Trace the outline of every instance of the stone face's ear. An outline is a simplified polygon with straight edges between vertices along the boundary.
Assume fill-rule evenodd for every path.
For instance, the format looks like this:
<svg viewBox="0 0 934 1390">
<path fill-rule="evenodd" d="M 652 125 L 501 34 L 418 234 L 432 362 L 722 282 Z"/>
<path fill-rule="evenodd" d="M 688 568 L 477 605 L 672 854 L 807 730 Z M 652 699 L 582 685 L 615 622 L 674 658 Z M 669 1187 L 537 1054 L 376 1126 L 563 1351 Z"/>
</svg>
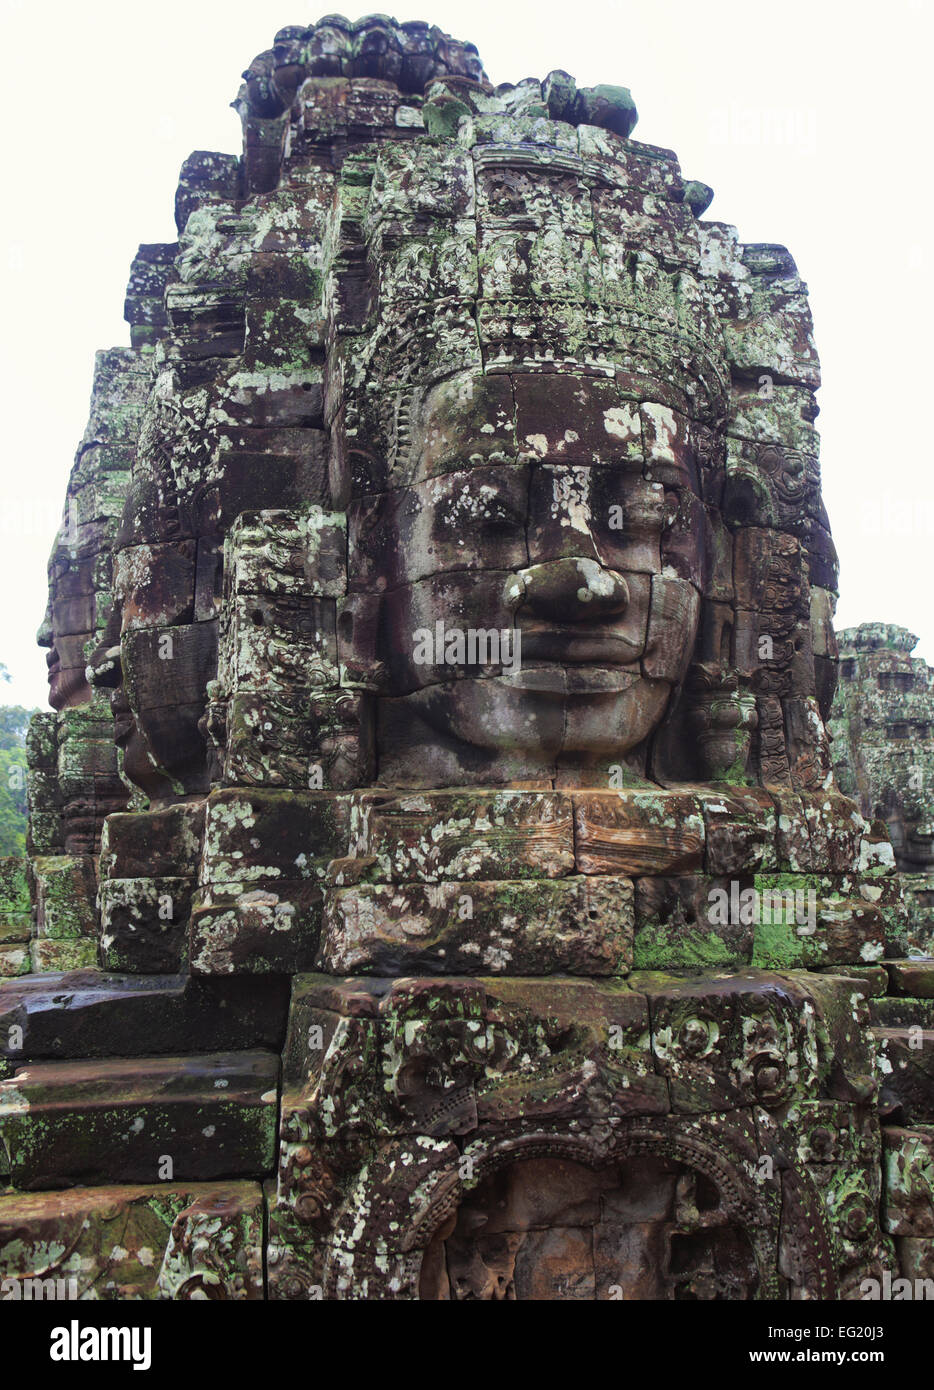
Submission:
<svg viewBox="0 0 934 1390">
<path fill-rule="evenodd" d="M 835 651 L 830 623 L 836 588 L 836 562 L 820 494 L 815 394 L 820 379 L 805 288 L 790 255 L 783 247 L 739 244 L 732 228 L 700 223 L 708 254 L 716 250 L 722 275 L 733 276 L 740 290 L 722 319 L 732 380 L 725 475 L 718 507 L 734 547 L 733 639 L 729 665 L 757 695 L 758 778 L 763 781 L 788 780 L 800 787 L 820 787 L 831 777 L 825 723 L 833 693 Z M 758 310 L 754 320 L 745 306 L 754 297 Z M 705 660 L 712 656 L 710 642 L 705 643 Z"/>
<path fill-rule="evenodd" d="M 227 537 L 224 554 L 224 597 L 217 681 L 210 684 L 209 722 L 224 738 L 214 735 L 225 781 L 329 791 L 363 783 L 372 774 L 372 713 L 368 692 L 378 686 L 375 614 L 360 594 L 347 599 L 346 515 L 316 506 L 242 513 Z"/>
</svg>

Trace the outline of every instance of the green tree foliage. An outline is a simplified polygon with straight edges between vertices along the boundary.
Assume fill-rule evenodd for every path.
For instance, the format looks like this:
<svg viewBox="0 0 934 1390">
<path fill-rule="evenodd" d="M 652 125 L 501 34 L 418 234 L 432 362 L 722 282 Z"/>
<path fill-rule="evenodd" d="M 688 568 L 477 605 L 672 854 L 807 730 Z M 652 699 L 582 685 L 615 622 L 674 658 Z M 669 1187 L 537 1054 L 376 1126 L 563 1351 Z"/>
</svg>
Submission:
<svg viewBox="0 0 934 1390">
<path fill-rule="evenodd" d="M 25 838 L 27 819 L 25 738 L 29 722 L 35 711 L 19 706 L 0 706 L 0 858 L 25 853 Z M 0 663 L 0 680 L 9 682 L 10 678 L 6 666 Z"/>
</svg>

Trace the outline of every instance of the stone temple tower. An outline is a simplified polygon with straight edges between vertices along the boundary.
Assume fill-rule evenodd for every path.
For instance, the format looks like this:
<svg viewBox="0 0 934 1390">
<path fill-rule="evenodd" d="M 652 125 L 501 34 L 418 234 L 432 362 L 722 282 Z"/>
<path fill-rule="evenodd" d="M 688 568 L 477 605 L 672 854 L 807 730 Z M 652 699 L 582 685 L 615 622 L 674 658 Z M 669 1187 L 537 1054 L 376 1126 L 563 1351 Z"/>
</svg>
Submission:
<svg viewBox="0 0 934 1390">
<path fill-rule="evenodd" d="M 0 1276 L 74 1279 L 81 1298 L 454 1299 L 858 1298 L 865 1279 L 934 1272 L 930 1050 L 932 966 L 905 960 L 905 914 L 888 833 L 834 786 L 826 721 L 835 689 L 836 558 L 820 493 L 815 393 L 820 380 L 805 286 L 784 247 L 741 243 L 734 228 L 703 218 L 711 190 L 684 178 L 673 152 L 632 139 L 637 112 L 626 88 L 579 88 L 565 71 L 493 89 L 474 49 L 422 23 L 334 18 L 281 31 L 243 76 L 241 157 L 196 152 L 184 164 L 176 200 L 178 244 L 140 247 L 127 291 L 131 346 L 104 352 L 49 571 L 50 711 L 31 728 L 29 862 L 4 865 L 0 1009 Z"/>
<path fill-rule="evenodd" d="M 839 787 L 857 801 L 865 815 L 885 821 L 891 839 L 908 912 L 906 945 L 917 953 L 929 954 L 934 940 L 934 671 L 922 658 L 910 655 L 920 639 L 905 629 L 890 624 L 868 623 L 837 633 L 840 651 L 839 678 L 829 725 L 833 739 L 834 771 Z"/>
</svg>

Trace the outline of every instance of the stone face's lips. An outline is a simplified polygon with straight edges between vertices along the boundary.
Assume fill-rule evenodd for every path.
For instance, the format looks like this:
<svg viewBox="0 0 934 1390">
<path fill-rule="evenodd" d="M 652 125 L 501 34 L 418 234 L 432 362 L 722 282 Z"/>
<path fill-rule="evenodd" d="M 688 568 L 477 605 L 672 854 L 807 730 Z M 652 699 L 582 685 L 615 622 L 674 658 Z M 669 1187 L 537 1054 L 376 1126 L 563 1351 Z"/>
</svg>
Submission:
<svg viewBox="0 0 934 1390">
<path fill-rule="evenodd" d="M 622 634 L 596 630 L 583 624 L 528 632 L 522 627 L 521 649 L 523 662 L 538 660 L 564 665 L 626 666 L 638 659 L 641 648 Z"/>
<path fill-rule="evenodd" d="M 113 727 L 115 743 L 119 746 L 124 745 L 134 731 L 136 726 L 135 719 L 132 712 L 121 691 L 119 696 L 112 704 L 112 710 L 114 717 L 114 723 Z"/>
</svg>

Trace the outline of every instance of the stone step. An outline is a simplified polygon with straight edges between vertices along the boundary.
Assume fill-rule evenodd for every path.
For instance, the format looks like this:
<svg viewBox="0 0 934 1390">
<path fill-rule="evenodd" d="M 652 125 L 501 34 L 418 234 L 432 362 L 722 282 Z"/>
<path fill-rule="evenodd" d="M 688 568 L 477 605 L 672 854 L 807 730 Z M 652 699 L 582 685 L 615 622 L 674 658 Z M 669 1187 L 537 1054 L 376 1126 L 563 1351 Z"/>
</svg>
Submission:
<svg viewBox="0 0 934 1390">
<path fill-rule="evenodd" d="M 934 1030 L 914 1025 L 893 1027 L 872 1027 L 871 1032 L 875 1043 L 880 1084 L 879 1104 L 882 1115 L 891 1123 L 907 1125 L 934 1121 Z"/>
<path fill-rule="evenodd" d="M 893 994 L 921 998 L 934 999 L 934 958 L 928 959 L 914 959 L 888 960 L 884 962 L 889 976 L 889 987 Z"/>
<path fill-rule="evenodd" d="M 0 1282 L 6 1297 L 60 1299 L 261 1299 L 264 1294 L 263 1263 L 264 1198 L 259 1182 L 236 1181 L 219 1183 L 99 1187 L 0 1195 Z"/>
<path fill-rule="evenodd" d="M 272 1171 L 278 1106 L 279 1057 L 271 1052 L 254 1050 L 196 1055 L 34 1063 L 22 1067 L 0 1084 L 0 1170 L 17 1189 L 36 1190 L 58 1186 L 212 1180 L 216 1178 L 259 1177 Z"/>
<path fill-rule="evenodd" d="M 17 1064 L 38 1059 L 62 1059 L 215 1052 L 260 1048 L 280 1052 L 285 1036 L 290 990 L 286 977 L 262 976 L 194 980 L 181 975 L 147 976 L 78 971 L 63 974 L 24 976 L 0 986 L 0 1075 L 10 1074 Z"/>
<path fill-rule="evenodd" d="M 889 996 L 870 999 L 868 1003 L 871 1023 L 882 1028 L 908 1028 L 913 1026 L 934 1030 L 934 999 L 903 996 Z"/>
</svg>

